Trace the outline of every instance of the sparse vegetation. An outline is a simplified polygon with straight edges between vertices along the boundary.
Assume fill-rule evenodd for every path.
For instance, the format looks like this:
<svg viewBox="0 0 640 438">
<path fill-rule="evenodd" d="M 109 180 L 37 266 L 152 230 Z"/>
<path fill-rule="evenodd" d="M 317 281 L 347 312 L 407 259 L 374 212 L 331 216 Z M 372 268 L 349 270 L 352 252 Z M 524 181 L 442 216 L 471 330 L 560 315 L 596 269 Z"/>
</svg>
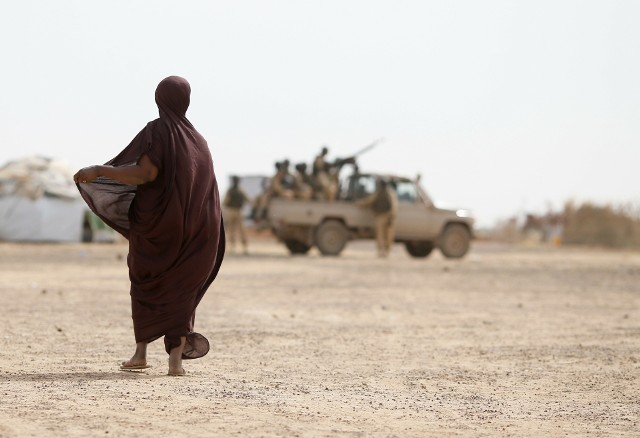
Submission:
<svg viewBox="0 0 640 438">
<path fill-rule="evenodd" d="M 612 205 L 599 205 L 588 202 L 577 204 L 571 201 L 566 203 L 563 212 L 556 212 L 550 211 L 543 215 L 527 214 L 521 222 L 515 217 L 498 223 L 487 237 L 493 240 L 513 243 L 522 241 L 569 245 L 588 245 L 615 248 L 640 249 L 640 205 L 636 204 Z"/>
<path fill-rule="evenodd" d="M 640 248 L 640 216 L 637 208 L 632 205 L 616 206 L 599 206 L 591 203 L 587 203 L 577 206 L 570 202 L 564 208 L 565 223 L 562 242 L 566 244 L 593 245 L 617 248 Z"/>
</svg>

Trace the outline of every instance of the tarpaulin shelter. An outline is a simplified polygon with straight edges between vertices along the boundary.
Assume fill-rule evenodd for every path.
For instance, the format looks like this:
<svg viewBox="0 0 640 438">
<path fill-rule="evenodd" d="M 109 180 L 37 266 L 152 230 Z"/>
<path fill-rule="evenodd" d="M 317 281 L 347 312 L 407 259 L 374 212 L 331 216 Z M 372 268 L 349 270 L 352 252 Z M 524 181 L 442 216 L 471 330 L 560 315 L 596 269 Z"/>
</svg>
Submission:
<svg viewBox="0 0 640 438">
<path fill-rule="evenodd" d="M 64 162 L 42 157 L 32 157 L 8 162 L 0 168 L 0 240 L 9 241 L 52 242 L 75 242 L 95 240 L 91 229 L 97 226 L 91 222 L 88 208 L 80 196 L 73 181 L 73 173 Z"/>
</svg>

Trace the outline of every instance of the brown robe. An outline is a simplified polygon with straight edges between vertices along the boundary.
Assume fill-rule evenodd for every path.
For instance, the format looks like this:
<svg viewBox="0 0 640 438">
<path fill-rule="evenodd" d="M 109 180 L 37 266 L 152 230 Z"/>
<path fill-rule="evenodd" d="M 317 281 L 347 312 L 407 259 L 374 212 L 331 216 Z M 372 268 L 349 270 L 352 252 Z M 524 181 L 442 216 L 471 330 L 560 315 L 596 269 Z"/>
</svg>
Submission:
<svg viewBox="0 0 640 438">
<path fill-rule="evenodd" d="M 129 240 L 128 266 L 131 285 L 132 314 L 136 342 L 150 342 L 164 336 L 166 352 L 179 345 L 181 336 L 188 337 L 183 358 L 190 359 L 204 356 L 210 347 L 205 337 L 193 331 L 196 307 L 217 274 L 223 259 L 225 243 L 219 196 L 211 155 L 206 141 L 185 117 L 190 99 L 190 86 L 185 79 L 173 76 L 163 80 L 157 87 L 156 96 L 160 117 L 147 125 L 119 155 L 105 164 L 113 166 L 135 165 L 145 153 L 159 169 L 158 176 L 153 182 L 137 186 L 127 185 L 102 177 L 89 184 L 78 184 L 79 191 L 91 209 L 105 222 Z"/>
</svg>

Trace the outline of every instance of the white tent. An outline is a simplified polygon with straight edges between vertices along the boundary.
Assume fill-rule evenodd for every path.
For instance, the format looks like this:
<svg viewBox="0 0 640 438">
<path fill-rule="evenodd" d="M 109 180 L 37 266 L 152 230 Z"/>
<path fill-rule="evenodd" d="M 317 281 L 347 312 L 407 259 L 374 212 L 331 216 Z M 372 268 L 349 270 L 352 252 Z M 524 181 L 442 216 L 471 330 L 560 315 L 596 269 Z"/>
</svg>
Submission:
<svg viewBox="0 0 640 438">
<path fill-rule="evenodd" d="M 72 179 L 72 171 L 62 162 L 40 157 L 33 157 L 21 160 L 9 162 L 0 168 L 0 240 L 11 241 L 56 242 L 82 242 L 86 224 L 85 220 L 88 209 L 79 194 Z"/>
</svg>

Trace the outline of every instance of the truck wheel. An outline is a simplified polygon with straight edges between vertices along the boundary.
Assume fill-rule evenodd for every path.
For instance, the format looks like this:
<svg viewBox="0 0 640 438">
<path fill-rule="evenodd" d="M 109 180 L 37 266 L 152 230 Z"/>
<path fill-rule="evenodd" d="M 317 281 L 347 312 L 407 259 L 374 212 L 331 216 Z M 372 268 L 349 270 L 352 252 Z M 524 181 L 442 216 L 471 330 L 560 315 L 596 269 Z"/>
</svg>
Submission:
<svg viewBox="0 0 640 438">
<path fill-rule="evenodd" d="M 288 239 L 284 241 L 286 246 L 291 254 L 307 254 L 311 247 L 304 243 L 294 239 Z"/>
<path fill-rule="evenodd" d="M 471 236 L 468 228 L 460 224 L 455 223 L 447 225 L 443 233 L 440 238 L 440 243 L 439 248 L 443 255 L 448 258 L 461 258 L 469 251 Z"/>
<path fill-rule="evenodd" d="M 407 251 L 412 257 L 419 258 L 424 258 L 428 256 L 432 251 L 434 247 L 433 243 L 428 241 L 411 241 L 405 243 L 405 247 Z"/>
<path fill-rule="evenodd" d="M 315 243 L 322 255 L 338 255 L 344 248 L 349 238 L 349 233 L 345 226 L 340 221 L 334 220 L 327 220 L 318 227 L 315 237 Z"/>
</svg>

